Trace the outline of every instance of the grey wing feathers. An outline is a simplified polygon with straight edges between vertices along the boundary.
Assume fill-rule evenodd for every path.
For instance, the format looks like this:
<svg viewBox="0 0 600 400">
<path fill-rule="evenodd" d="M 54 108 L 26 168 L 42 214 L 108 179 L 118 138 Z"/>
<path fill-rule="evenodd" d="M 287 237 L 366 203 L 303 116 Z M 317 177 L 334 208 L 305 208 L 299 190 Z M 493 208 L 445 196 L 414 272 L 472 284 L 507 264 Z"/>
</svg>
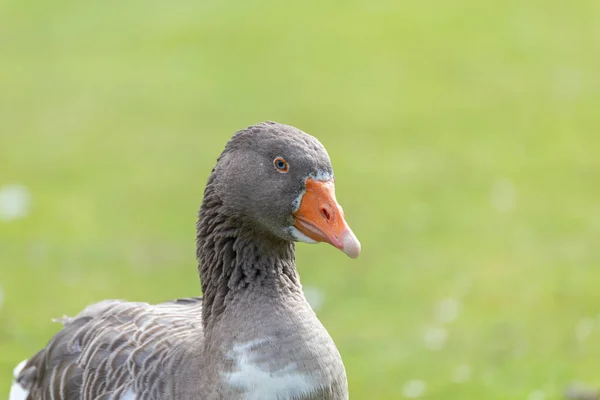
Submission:
<svg viewBox="0 0 600 400">
<path fill-rule="evenodd" d="M 78 316 L 71 318 L 65 317 L 60 320 L 65 326 L 52 339 L 47 346 L 30 359 L 18 375 L 17 382 L 29 392 L 29 399 L 62 399 L 66 400 L 107 398 L 116 399 L 123 398 L 156 399 L 168 397 L 173 390 L 171 382 L 185 348 L 202 337 L 201 313 L 202 299 L 198 297 L 178 300 L 154 305 L 113 300 L 93 304 L 82 311 Z"/>
</svg>

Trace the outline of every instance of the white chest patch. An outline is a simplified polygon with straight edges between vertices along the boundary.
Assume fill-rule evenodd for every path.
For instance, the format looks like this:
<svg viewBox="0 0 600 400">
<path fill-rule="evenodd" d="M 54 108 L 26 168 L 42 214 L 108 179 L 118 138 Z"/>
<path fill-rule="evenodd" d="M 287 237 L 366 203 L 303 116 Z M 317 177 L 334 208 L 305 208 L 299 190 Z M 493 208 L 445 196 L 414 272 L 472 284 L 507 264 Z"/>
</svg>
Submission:
<svg viewBox="0 0 600 400">
<path fill-rule="evenodd" d="M 256 363 L 252 348 L 265 343 L 268 339 L 261 339 L 235 345 L 228 355 L 236 362 L 236 369 L 232 372 L 226 374 L 225 381 L 234 387 L 242 391 L 244 400 L 267 400 L 286 399 L 293 396 L 311 393 L 319 389 L 320 385 L 307 375 L 297 371 L 297 365 L 291 362 L 281 369 L 274 371 L 266 371 Z"/>
<path fill-rule="evenodd" d="M 133 388 L 129 388 L 128 390 L 124 392 L 122 396 L 121 395 L 120 400 L 136 400 L 137 398 L 134 391 L 133 392 Z"/>
<path fill-rule="evenodd" d="M 23 388 L 20 384 L 16 382 L 16 379 L 25 365 L 28 360 L 24 360 L 16 366 L 13 373 L 15 380 L 12 384 L 9 396 L 9 400 L 24 400 L 28 397 L 29 392 Z"/>
</svg>

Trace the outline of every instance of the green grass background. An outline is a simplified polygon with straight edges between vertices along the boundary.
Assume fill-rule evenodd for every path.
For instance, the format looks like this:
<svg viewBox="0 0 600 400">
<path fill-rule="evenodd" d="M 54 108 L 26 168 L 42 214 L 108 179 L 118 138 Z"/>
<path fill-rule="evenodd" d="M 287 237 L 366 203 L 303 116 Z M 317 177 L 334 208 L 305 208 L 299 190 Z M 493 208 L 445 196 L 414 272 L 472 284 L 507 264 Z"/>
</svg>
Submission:
<svg viewBox="0 0 600 400">
<path fill-rule="evenodd" d="M 338 198 L 364 248 L 360 259 L 350 260 L 330 246 L 297 246 L 302 283 L 323 289 L 325 300 L 319 315 L 343 353 L 353 399 L 402 399 L 404 383 L 417 378 L 427 383 L 422 399 L 525 399 L 538 389 L 549 399 L 559 399 L 565 384 L 575 380 L 600 384 L 600 71 L 600 4 L 597 0 L 480 2 L 475 0 L 421 1 L 151 1 L 0 0 L 0 184 L 21 183 L 32 191 L 33 207 L 28 217 L 0 224 L 0 283 L 5 297 L 0 313 L 0 393 L 8 393 L 14 365 L 44 345 L 59 326 L 49 320 L 105 298 L 156 301 L 200 294 L 194 258 L 194 224 L 208 172 L 233 131 L 266 119 L 290 123 L 318 137 L 329 150 L 336 173 Z M 460 299 L 463 310 L 454 322 L 441 324 L 435 309 L 444 298 Z M 433 352 L 424 345 L 423 334 L 430 328 L 444 326 L 449 336 L 445 348 Z M 576 340 L 576 325 L 585 317 L 598 321 L 586 341 Z M 460 384 L 452 381 L 457 366 L 469 365 L 472 379 Z"/>
</svg>

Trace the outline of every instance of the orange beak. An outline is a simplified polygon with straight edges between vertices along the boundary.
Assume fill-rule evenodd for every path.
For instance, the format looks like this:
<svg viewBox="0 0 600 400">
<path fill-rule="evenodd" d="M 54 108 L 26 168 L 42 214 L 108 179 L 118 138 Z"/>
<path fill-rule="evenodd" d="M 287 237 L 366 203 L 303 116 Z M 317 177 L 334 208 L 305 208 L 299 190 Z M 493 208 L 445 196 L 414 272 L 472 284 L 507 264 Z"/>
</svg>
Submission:
<svg viewBox="0 0 600 400">
<path fill-rule="evenodd" d="M 306 184 L 306 190 L 302 198 L 301 203 L 298 209 L 294 214 L 296 221 L 294 226 L 303 234 L 313 240 L 320 242 L 326 242 L 341 250 L 347 255 L 352 258 L 356 258 L 360 253 L 361 247 L 360 243 L 346 222 L 344 216 L 343 210 L 336 200 L 333 180 L 327 181 L 318 181 L 308 177 Z"/>
</svg>

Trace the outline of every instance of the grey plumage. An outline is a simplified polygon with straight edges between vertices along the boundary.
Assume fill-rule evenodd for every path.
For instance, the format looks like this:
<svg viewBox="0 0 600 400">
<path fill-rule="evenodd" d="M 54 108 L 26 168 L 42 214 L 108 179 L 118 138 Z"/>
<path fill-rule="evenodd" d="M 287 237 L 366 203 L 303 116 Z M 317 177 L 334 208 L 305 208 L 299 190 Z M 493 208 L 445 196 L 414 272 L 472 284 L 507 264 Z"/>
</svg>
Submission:
<svg viewBox="0 0 600 400">
<path fill-rule="evenodd" d="M 182 349 L 189 346 L 193 340 L 202 338 L 201 310 L 202 303 L 199 297 L 155 305 L 110 300 L 91 305 L 74 318 L 62 318 L 64 327 L 49 343 L 46 347 L 30 359 L 24 368 L 18 380 L 21 385 L 29 390 L 31 399 L 96 399 L 100 395 L 118 399 L 131 389 L 141 399 L 173 398 L 173 388 L 170 382 L 176 375 L 178 364 L 184 356 Z"/>
<path fill-rule="evenodd" d="M 294 226 L 294 215 L 304 194 L 306 179 L 333 179 L 333 171 L 326 151 L 316 139 L 292 127 L 268 121 L 235 133 L 219 158 L 208 180 L 197 224 L 197 254 L 203 297 L 177 300 L 156 305 L 118 301 L 105 301 L 89 306 L 76 317 L 62 319 L 63 329 L 41 350 L 27 362 L 15 381 L 29 393 L 27 399 L 273 399 L 346 399 L 348 395 L 345 370 L 337 348 L 305 300 L 295 266 L 295 241 L 303 239 Z M 285 157 L 290 166 L 289 173 L 281 174 L 273 168 L 273 157 Z M 350 245 L 360 246 L 353 235 Z"/>
</svg>

